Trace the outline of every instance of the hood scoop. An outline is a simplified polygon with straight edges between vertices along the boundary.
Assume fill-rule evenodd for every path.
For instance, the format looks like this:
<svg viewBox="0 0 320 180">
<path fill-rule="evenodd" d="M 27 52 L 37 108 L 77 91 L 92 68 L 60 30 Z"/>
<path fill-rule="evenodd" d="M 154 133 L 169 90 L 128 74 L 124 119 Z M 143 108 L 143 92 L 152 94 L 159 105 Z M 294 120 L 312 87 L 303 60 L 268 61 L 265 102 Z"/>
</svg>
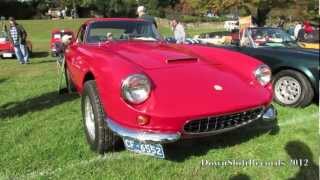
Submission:
<svg viewBox="0 0 320 180">
<path fill-rule="evenodd" d="M 170 58 L 166 59 L 166 63 L 169 64 L 173 64 L 188 63 L 195 63 L 199 61 L 199 59 L 195 57 L 185 57 L 183 58 Z"/>
</svg>

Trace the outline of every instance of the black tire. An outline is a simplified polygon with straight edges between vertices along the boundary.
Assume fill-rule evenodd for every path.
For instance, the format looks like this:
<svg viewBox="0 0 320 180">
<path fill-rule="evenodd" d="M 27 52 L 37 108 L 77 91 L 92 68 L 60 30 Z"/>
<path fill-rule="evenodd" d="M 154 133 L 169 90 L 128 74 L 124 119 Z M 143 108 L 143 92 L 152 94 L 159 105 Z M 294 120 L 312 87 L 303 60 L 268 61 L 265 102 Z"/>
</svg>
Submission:
<svg viewBox="0 0 320 180">
<path fill-rule="evenodd" d="M 65 78 L 67 90 L 69 94 L 76 92 L 76 89 L 73 83 L 71 78 L 70 77 L 70 73 L 66 65 L 65 68 L 65 73 L 64 71 L 65 75 Z"/>
<path fill-rule="evenodd" d="M 116 147 L 120 139 L 117 135 L 116 135 L 107 127 L 107 123 L 105 121 L 106 114 L 105 113 L 102 106 L 97 90 L 96 86 L 96 82 L 94 80 L 90 80 L 85 83 L 84 87 L 84 91 L 82 97 L 81 104 L 82 108 L 83 122 L 85 130 L 86 137 L 91 149 L 96 152 L 100 154 L 102 154 L 108 151 L 115 150 Z M 95 137 L 90 136 L 90 133 L 86 124 L 86 108 L 86 104 L 89 100 L 92 108 L 94 127 L 94 135 Z"/>
<path fill-rule="evenodd" d="M 312 101 L 314 97 L 314 91 L 309 80 L 301 73 L 297 71 L 291 70 L 283 70 L 276 74 L 273 79 L 274 100 L 279 104 L 284 106 L 295 107 L 304 107 L 309 105 Z M 297 93 L 296 100 L 292 101 L 292 103 L 286 102 L 285 101 L 282 95 L 282 98 L 279 91 L 279 86 L 282 81 L 287 78 L 290 78 L 299 84 L 295 84 L 300 87 L 300 93 L 301 94 Z"/>
</svg>

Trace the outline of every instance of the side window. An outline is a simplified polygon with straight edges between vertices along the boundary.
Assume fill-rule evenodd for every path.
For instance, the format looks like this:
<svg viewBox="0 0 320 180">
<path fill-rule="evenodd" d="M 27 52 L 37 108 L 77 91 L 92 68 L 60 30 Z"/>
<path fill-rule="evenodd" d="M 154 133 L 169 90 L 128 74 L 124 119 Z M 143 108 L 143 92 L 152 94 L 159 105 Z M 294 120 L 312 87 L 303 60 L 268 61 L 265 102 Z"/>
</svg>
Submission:
<svg viewBox="0 0 320 180">
<path fill-rule="evenodd" d="M 82 25 L 78 33 L 77 40 L 78 43 L 83 43 L 84 41 L 84 39 L 86 27 L 84 24 L 83 27 Z"/>
</svg>

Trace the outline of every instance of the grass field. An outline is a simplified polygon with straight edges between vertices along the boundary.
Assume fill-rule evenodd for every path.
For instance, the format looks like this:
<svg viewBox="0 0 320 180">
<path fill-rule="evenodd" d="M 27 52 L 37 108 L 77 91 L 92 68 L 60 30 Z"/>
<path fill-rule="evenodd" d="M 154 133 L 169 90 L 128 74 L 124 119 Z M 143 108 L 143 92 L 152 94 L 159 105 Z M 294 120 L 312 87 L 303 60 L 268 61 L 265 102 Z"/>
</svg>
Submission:
<svg viewBox="0 0 320 180">
<path fill-rule="evenodd" d="M 304 109 L 293 109 L 276 106 L 279 112 L 278 121 L 271 123 L 258 122 L 246 127 L 227 133 L 208 138 L 184 141 L 165 146 L 167 159 L 162 160 L 121 150 L 101 156 L 91 152 L 86 142 L 81 121 L 80 98 L 76 95 L 57 95 L 57 77 L 55 59 L 48 56 L 49 38 L 51 29 L 55 27 L 76 29 L 83 20 L 78 21 L 21 21 L 29 33 L 34 46 L 34 56 L 30 65 L 20 65 L 14 60 L 0 60 L 0 179 L 246 179 L 271 180 L 292 178 L 297 179 L 319 179 L 318 171 L 320 150 L 319 141 L 318 107 L 316 103 Z M 264 166 L 213 166 L 214 163 L 228 160 L 248 160 L 267 163 Z M 215 30 L 214 29 L 193 29 L 189 34 Z M 167 35 L 171 34 L 169 28 L 161 27 L 161 32 Z M 301 160 L 302 166 L 294 165 L 292 160 Z M 281 161 L 281 166 L 277 166 L 277 161 Z"/>
</svg>

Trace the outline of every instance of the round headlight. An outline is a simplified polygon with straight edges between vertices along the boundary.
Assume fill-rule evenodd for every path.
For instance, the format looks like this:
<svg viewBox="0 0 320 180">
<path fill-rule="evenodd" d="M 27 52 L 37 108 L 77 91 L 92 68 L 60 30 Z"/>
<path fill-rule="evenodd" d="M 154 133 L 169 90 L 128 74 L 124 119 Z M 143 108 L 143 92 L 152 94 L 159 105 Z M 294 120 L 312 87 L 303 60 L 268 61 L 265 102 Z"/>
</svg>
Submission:
<svg viewBox="0 0 320 180">
<path fill-rule="evenodd" d="M 271 79 L 271 74 L 272 76 L 271 69 L 266 65 L 262 65 L 260 66 L 255 70 L 254 74 L 256 78 L 260 83 L 263 86 L 268 85 L 266 84 L 270 83 Z"/>
<path fill-rule="evenodd" d="M 130 103 L 135 104 L 140 104 L 147 100 L 149 98 L 151 90 L 151 84 L 149 78 L 142 74 L 136 74 L 128 76 L 123 82 L 122 85 L 122 95 L 125 100 Z"/>
</svg>

